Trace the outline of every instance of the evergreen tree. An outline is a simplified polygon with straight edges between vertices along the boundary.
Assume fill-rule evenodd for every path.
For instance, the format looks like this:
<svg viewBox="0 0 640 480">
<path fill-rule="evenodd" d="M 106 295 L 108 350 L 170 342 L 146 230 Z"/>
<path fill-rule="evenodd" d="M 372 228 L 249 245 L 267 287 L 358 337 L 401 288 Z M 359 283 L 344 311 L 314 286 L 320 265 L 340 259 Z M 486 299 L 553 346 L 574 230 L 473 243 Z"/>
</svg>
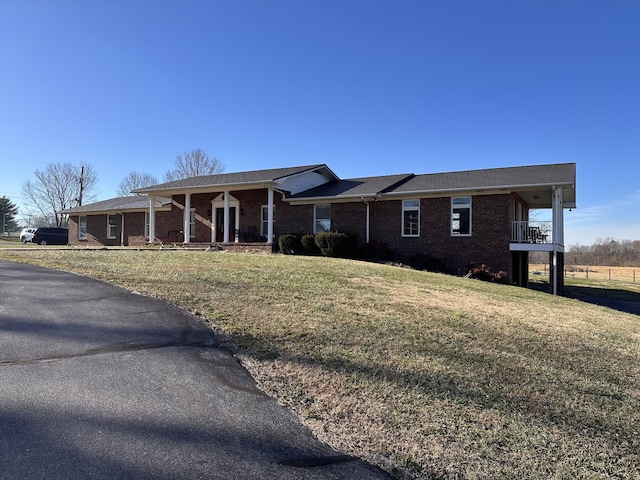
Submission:
<svg viewBox="0 0 640 480">
<path fill-rule="evenodd" d="M 2 196 L 0 199 L 0 222 L 4 222 L 0 226 L 0 230 L 3 234 L 9 231 L 15 230 L 15 218 L 18 212 L 18 208 L 7 196 Z"/>
</svg>

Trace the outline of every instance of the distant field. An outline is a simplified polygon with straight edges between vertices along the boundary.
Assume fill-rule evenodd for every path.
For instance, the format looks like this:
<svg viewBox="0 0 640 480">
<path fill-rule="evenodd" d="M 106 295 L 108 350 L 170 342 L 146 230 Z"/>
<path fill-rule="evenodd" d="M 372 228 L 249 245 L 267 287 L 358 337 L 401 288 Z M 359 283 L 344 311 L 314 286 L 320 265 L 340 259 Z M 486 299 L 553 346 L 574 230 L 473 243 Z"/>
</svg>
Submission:
<svg viewBox="0 0 640 480">
<path fill-rule="evenodd" d="M 565 265 L 565 278 L 570 279 L 583 279 L 640 283 L 640 267 L 621 267 L 574 265 Z M 549 264 L 530 264 L 529 272 L 531 276 L 548 276 Z"/>
</svg>

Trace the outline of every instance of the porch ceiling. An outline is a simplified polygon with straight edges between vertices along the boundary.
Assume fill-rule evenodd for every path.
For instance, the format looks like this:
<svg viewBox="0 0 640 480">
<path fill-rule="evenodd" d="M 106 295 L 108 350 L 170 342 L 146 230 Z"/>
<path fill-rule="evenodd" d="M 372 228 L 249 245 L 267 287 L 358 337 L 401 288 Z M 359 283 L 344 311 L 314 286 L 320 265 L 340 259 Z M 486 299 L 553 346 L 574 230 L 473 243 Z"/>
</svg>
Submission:
<svg viewBox="0 0 640 480">
<path fill-rule="evenodd" d="M 521 190 L 515 189 L 514 192 L 518 194 L 532 209 L 548 208 L 552 208 L 552 193 L 553 191 L 551 187 L 549 187 L 542 189 L 533 189 Z M 564 204 L 564 208 L 576 208 L 576 194 L 574 185 L 568 185 L 563 187 Z"/>
</svg>

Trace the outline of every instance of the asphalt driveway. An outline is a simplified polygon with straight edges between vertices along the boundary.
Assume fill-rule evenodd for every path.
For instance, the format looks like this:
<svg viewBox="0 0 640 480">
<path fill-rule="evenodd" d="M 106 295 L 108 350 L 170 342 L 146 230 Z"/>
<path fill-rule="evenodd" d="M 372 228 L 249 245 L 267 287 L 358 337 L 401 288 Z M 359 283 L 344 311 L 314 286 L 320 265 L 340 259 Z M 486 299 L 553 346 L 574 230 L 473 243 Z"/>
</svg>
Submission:
<svg viewBox="0 0 640 480">
<path fill-rule="evenodd" d="M 219 347 L 213 334 L 194 318 L 164 303 L 134 294 L 114 286 L 72 274 L 32 266 L 0 261 L 0 479 L 389 479 L 384 472 L 360 460 L 347 457 L 317 441 L 293 415 L 257 389 L 251 377 L 227 351 Z"/>
</svg>

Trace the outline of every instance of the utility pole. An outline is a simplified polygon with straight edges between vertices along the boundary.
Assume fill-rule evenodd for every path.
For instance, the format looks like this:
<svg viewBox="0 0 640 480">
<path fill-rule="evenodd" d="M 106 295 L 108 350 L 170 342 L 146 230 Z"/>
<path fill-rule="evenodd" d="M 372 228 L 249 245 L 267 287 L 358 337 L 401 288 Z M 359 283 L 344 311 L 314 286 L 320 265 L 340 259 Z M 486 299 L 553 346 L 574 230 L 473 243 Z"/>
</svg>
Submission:
<svg viewBox="0 0 640 480">
<path fill-rule="evenodd" d="M 83 197 L 84 183 L 84 166 L 81 166 L 81 171 L 79 181 L 80 185 L 79 194 L 77 201 L 78 206 L 82 206 Z"/>
</svg>

